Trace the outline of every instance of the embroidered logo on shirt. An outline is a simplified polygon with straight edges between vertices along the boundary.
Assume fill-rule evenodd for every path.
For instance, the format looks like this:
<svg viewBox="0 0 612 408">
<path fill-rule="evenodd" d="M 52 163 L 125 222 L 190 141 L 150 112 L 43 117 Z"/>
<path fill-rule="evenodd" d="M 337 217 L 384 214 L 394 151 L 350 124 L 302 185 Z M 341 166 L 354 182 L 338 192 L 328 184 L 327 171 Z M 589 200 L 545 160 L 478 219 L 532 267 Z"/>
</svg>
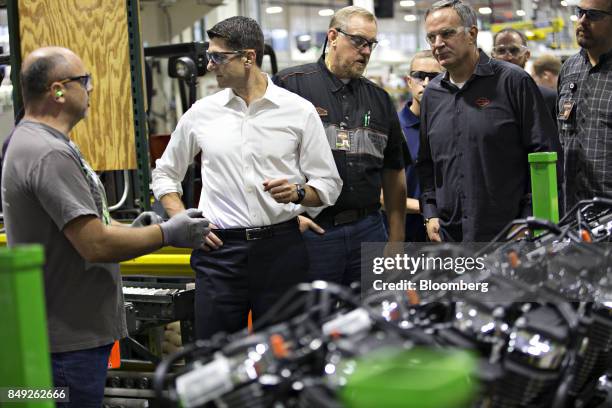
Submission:
<svg viewBox="0 0 612 408">
<path fill-rule="evenodd" d="M 479 97 L 475 102 L 478 107 L 482 109 L 489 105 L 491 102 L 492 101 L 485 97 Z"/>
<path fill-rule="evenodd" d="M 326 116 L 328 115 L 328 111 L 323 108 L 319 107 L 316 107 L 316 110 L 319 116 Z"/>
</svg>

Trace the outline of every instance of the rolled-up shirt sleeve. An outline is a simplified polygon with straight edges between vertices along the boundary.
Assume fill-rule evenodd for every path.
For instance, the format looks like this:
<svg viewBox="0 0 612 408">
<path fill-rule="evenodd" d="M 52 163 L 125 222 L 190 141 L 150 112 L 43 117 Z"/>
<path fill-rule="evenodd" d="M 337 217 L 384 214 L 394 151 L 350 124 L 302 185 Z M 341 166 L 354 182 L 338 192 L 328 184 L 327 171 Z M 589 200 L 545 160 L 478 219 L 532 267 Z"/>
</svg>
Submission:
<svg viewBox="0 0 612 408">
<path fill-rule="evenodd" d="M 187 169 L 194 157 L 200 150 L 195 135 L 192 130 L 189 112 L 187 112 L 179 121 L 161 158 L 156 161 L 156 166 L 152 173 L 152 190 L 155 198 L 159 200 L 164 195 L 175 192 L 182 196 L 183 192 L 181 184 Z"/>
<path fill-rule="evenodd" d="M 300 170 L 307 180 L 307 184 L 316 190 L 323 205 L 319 207 L 305 207 L 307 211 L 311 216 L 315 216 L 323 209 L 334 204 L 339 196 L 342 188 L 342 181 L 340 177 L 322 124 L 313 106 L 308 113 L 303 128 L 303 132 L 302 139 L 299 150 L 299 162 Z"/>
</svg>

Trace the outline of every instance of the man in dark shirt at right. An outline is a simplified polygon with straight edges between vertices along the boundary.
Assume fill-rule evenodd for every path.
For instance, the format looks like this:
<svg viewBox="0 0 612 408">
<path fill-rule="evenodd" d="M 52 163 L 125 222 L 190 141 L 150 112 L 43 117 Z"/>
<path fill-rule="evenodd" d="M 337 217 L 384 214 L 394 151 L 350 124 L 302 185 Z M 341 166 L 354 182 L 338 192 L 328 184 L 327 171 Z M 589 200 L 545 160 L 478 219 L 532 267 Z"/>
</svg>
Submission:
<svg viewBox="0 0 612 408">
<path fill-rule="evenodd" d="M 429 239 L 434 241 L 488 242 L 511 221 L 531 214 L 528 153 L 540 151 L 551 151 L 551 135 L 555 135 L 555 126 L 534 81 L 520 68 L 491 58 L 477 48 L 477 18 L 473 9 L 457 0 L 445 0 L 435 3 L 425 14 L 426 35 L 436 59 L 447 72 L 431 81 L 424 93 L 421 104 L 421 143 L 417 167 L 422 189 L 421 206 Z"/>
</svg>

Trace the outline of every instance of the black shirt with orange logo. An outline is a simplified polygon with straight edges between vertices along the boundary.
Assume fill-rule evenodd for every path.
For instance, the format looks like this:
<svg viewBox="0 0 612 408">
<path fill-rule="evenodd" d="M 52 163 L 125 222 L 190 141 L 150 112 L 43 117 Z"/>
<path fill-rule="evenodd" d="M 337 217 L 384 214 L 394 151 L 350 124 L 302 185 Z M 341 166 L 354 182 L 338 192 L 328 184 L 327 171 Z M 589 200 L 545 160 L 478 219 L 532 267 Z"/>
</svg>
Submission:
<svg viewBox="0 0 612 408">
<path fill-rule="evenodd" d="M 460 88 L 451 82 L 447 73 L 432 80 L 425 90 L 421 105 L 420 149 L 416 166 L 422 189 L 421 203 L 423 216 L 427 219 L 437 217 L 452 240 L 470 242 L 488 242 L 511 221 L 531 214 L 531 192 L 528 156 L 531 152 L 555 151 L 562 157 L 555 124 L 533 79 L 521 68 L 503 61 L 494 60 L 481 51 L 479 61 L 471 78 Z"/>
<path fill-rule="evenodd" d="M 322 57 L 318 62 L 290 68 L 280 72 L 272 79 L 276 84 L 289 90 L 310 101 L 315 107 L 323 123 L 336 165 L 343 182 L 342 192 L 335 205 L 324 210 L 319 217 L 337 214 L 345 210 L 372 208 L 379 204 L 383 169 L 402 169 L 412 162 L 404 139 L 395 108 L 387 92 L 382 88 L 365 78 L 352 79 L 345 83 L 329 72 Z"/>
</svg>

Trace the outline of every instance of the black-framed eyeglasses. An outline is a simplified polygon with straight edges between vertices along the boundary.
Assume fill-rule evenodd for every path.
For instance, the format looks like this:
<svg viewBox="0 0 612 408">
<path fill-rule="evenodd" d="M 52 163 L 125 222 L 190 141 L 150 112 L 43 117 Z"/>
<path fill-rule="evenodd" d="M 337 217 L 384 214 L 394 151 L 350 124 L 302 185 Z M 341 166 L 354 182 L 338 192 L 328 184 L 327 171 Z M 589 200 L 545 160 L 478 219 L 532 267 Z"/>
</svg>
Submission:
<svg viewBox="0 0 612 408">
<path fill-rule="evenodd" d="M 440 36 L 443 41 L 449 40 L 461 32 L 464 32 L 468 30 L 468 27 L 460 26 L 461 27 L 449 28 L 445 28 L 435 32 L 431 32 L 426 34 L 426 39 L 429 44 L 433 46 L 435 44 L 437 36 Z"/>
<path fill-rule="evenodd" d="M 439 72 L 414 71 L 413 71 L 411 71 L 409 75 L 414 79 L 420 82 L 424 82 L 427 79 L 431 80 L 436 77 L 439 73 Z"/>
<path fill-rule="evenodd" d="M 523 53 L 527 50 L 526 46 L 521 45 L 519 46 L 497 46 L 493 47 L 492 52 L 493 56 L 502 56 L 506 54 L 510 54 L 511 56 L 516 57 Z"/>
<path fill-rule="evenodd" d="M 378 40 L 369 40 L 361 36 L 348 33 L 339 28 L 335 28 L 335 30 L 344 35 L 348 37 L 352 45 L 356 48 L 360 50 L 366 48 L 366 46 L 369 47 L 370 51 L 374 50 L 378 44 Z"/>
<path fill-rule="evenodd" d="M 216 65 L 222 65 L 227 63 L 233 58 L 238 55 L 243 55 L 247 50 L 237 50 L 235 51 L 216 51 L 212 52 L 206 51 L 205 53 L 208 60 L 209 61 Z"/>
<path fill-rule="evenodd" d="M 93 80 L 91 74 L 87 73 L 87 74 L 79 76 L 70 77 L 57 81 L 61 84 L 63 84 L 74 81 L 77 81 L 87 90 L 91 89 L 92 83 L 93 85 Z"/>
<path fill-rule="evenodd" d="M 611 16 L 612 12 L 608 12 L 603 10 L 593 9 L 584 9 L 577 6 L 575 9 L 575 14 L 579 19 L 586 15 L 586 18 L 591 21 L 598 21 L 603 19 L 607 16 Z"/>
</svg>

